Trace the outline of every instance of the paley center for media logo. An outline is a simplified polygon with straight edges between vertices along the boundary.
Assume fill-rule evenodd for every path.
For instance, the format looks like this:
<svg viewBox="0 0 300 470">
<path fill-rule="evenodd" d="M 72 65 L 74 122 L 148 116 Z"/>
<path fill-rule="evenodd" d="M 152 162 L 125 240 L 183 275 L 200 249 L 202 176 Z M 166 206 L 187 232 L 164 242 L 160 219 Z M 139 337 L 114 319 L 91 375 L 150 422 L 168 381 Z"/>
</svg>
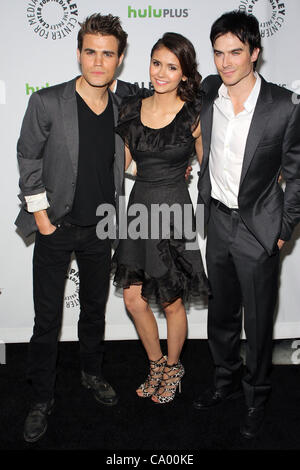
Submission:
<svg viewBox="0 0 300 470">
<path fill-rule="evenodd" d="M 183 18 L 187 18 L 189 15 L 189 8 L 174 8 L 176 9 L 170 8 L 154 8 L 153 6 L 149 5 L 145 7 L 141 8 L 137 8 L 134 6 L 128 5 L 128 18 Z"/>
<path fill-rule="evenodd" d="M 259 20 L 260 24 L 261 38 L 270 37 L 277 33 L 282 27 L 284 23 L 286 15 L 286 8 L 285 3 L 281 0 L 240 0 L 239 10 L 255 16 Z"/>
<path fill-rule="evenodd" d="M 31 0 L 27 3 L 27 7 L 26 11 L 28 23 L 33 30 L 40 38 L 55 40 L 63 39 L 73 32 L 78 22 L 78 8 L 75 0 Z"/>
<path fill-rule="evenodd" d="M 77 268 L 72 267 L 68 273 L 66 277 L 66 289 L 64 299 L 64 305 L 66 309 L 74 308 L 78 307 L 80 303 L 79 300 L 79 287 L 80 283 L 79 276 L 79 272 Z"/>
</svg>

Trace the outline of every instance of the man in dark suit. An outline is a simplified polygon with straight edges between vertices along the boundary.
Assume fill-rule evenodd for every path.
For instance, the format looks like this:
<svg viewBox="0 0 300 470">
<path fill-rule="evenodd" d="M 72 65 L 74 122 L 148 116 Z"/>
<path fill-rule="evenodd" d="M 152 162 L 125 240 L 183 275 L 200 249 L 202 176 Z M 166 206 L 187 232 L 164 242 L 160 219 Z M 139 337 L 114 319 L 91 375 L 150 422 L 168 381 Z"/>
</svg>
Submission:
<svg viewBox="0 0 300 470">
<path fill-rule="evenodd" d="M 36 233 L 33 261 L 33 278 L 35 317 L 34 329 L 29 348 L 29 366 L 28 375 L 31 380 L 33 393 L 31 408 L 25 422 L 24 437 L 27 442 L 36 442 L 47 430 L 47 415 L 52 411 L 56 372 L 57 344 L 61 323 L 65 278 L 72 251 L 76 254 L 80 278 L 80 316 L 78 324 L 78 333 L 80 349 L 82 384 L 92 391 L 96 400 L 105 405 L 115 405 L 118 400 L 117 394 L 102 376 L 102 363 L 104 348 L 105 309 L 109 285 L 111 251 L 110 240 L 99 240 L 96 234 L 96 208 L 103 203 L 114 204 L 123 190 L 124 168 L 124 146 L 121 138 L 114 134 L 114 127 L 117 122 L 119 100 L 109 89 L 118 66 L 122 63 L 127 37 L 116 16 L 93 14 L 84 21 L 78 34 L 78 48 L 77 52 L 82 74 L 71 81 L 38 91 L 31 96 L 23 122 L 17 148 L 20 171 L 20 184 L 23 206 L 15 223 L 25 236 Z M 135 88 L 121 81 L 118 86 L 122 95 L 122 85 L 126 94 L 135 93 Z"/>
<path fill-rule="evenodd" d="M 208 308 L 208 340 L 215 367 L 214 388 L 205 392 L 193 403 L 196 409 L 205 410 L 241 395 L 242 383 L 247 407 L 245 418 L 241 426 L 241 434 L 247 438 L 253 438 L 259 430 L 263 421 L 266 403 L 271 389 L 270 374 L 272 359 L 272 335 L 274 315 L 278 287 L 279 253 L 284 243 L 290 239 L 293 229 L 300 219 L 300 106 L 294 105 L 291 92 L 265 81 L 254 69 L 261 50 L 261 40 L 258 22 L 255 17 L 241 12 L 230 12 L 221 16 L 213 25 L 211 31 L 211 40 L 214 50 L 214 59 L 219 75 L 208 77 L 203 83 L 206 99 L 201 112 L 201 123 L 204 153 L 199 176 L 199 203 L 204 203 L 207 228 L 207 269 L 212 292 Z M 242 306 L 244 310 L 244 327 L 247 340 L 246 353 L 246 373 L 242 378 L 242 361 L 239 352 L 242 323 Z M 278 181 L 281 171 L 286 184 L 284 193 Z"/>
</svg>

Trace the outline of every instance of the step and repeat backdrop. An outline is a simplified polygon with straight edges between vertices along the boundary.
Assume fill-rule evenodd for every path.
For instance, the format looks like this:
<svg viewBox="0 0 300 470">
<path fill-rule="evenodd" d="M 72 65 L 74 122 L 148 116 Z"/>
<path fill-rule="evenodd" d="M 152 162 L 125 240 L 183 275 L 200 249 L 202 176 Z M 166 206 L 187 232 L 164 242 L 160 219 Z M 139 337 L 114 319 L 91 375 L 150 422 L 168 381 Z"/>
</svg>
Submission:
<svg viewBox="0 0 300 470">
<path fill-rule="evenodd" d="M 2 0 L 0 7 L 0 33 L 1 55 L 0 80 L 1 162 L 0 181 L 1 194 L 0 201 L 1 228 L 0 263 L 0 341 L 5 342 L 26 342 L 30 339 L 34 315 L 32 296 L 32 257 L 34 237 L 24 240 L 16 230 L 14 222 L 19 210 L 18 197 L 18 172 L 16 156 L 16 145 L 22 120 L 30 95 L 37 90 L 69 80 L 80 73 L 76 59 L 76 40 L 80 21 L 95 12 L 120 16 L 124 29 L 129 33 L 129 42 L 124 62 L 118 74 L 121 79 L 137 83 L 141 86 L 149 86 L 148 67 L 151 47 L 164 32 L 171 31 L 183 34 L 193 42 L 197 51 L 199 70 L 203 77 L 215 72 L 209 34 L 212 22 L 225 11 L 240 9 L 256 15 L 260 22 L 264 51 L 259 70 L 266 79 L 294 91 L 300 91 L 300 71 L 298 50 L 300 42 L 300 0 L 182 0 L 59 0 Z M 274 339 L 300 337 L 300 229 L 298 227 L 291 242 L 287 244 L 282 253 L 280 292 L 274 332 Z M 106 339 L 137 339 L 136 331 L 123 305 L 122 294 L 111 285 L 107 309 Z M 72 260 L 66 281 L 63 323 L 61 340 L 76 340 L 77 334 L 79 277 L 76 261 Z M 189 338 L 206 338 L 206 326 L 207 308 L 205 303 L 187 305 L 189 324 Z M 154 306 L 158 320 L 161 336 L 166 338 L 166 327 L 164 315 Z M 193 179 L 190 186 L 192 200 L 196 202 L 197 162 L 193 167 Z M 205 255 L 205 240 L 200 238 L 201 251 Z M 132 186 L 132 181 L 126 180 L 127 195 Z"/>
</svg>

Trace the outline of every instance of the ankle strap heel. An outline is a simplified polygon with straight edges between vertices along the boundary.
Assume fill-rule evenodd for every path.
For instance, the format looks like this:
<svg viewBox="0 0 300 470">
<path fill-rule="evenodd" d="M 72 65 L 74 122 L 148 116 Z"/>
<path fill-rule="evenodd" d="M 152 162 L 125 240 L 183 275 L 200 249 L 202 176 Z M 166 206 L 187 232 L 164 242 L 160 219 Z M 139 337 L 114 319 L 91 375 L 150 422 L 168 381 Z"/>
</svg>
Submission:
<svg viewBox="0 0 300 470">
<path fill-rule="evenodd" d="M 138 396 L 144 398 L 151 397 L 156 391 L 160 384 L 162 379 L 165 366 L 167 362 L 167 356 L 162 356 L 156 361 L 149 360 L 150 367 L 150 371 L 144 383 L 141 384 L 136 391 Z M 140 394 L 137 392 L 139 391 L 143 392 Z"/>
<path fill-rule="evenodd" d="M 166 363 L 164 370 L 163 377 L 158 388 L 153 395 L 152 401 L 155 403 L 164 404 L 171 402 L 174 398 L 176 393 L 177 387 L 180 394 L 181 392 L 181 380 L 185 373 L 185 369 L 179 360 L 178 363 L 170 365 Z"/>
</svg>

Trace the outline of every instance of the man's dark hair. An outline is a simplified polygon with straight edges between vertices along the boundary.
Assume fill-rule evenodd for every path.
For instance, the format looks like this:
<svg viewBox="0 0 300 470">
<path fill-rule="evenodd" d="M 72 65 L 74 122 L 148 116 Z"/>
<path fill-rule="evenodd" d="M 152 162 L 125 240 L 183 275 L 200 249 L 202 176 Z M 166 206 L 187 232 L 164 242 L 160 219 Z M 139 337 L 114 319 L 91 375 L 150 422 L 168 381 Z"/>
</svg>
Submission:
<svg viewBox="0 0 300 470">
<path fill-rule="evenodd" d="M 259 27 L 259 23 L 256 17 L 248 14 L 243 11 L 236 10 L 224 14 L 214 22 L 211 28 L 210 39 L 213 47 L 217 38 L 228 33 L 230 33 L 238 37 L 241 42 L 245 44 L 249 44 L 250 54 L 252 54 L 255 48 L 259 48 L 261 53 L 262 49 L 260 32 Z M 254 70 L 256 69 L 257 60 L 254 64 Z"/>
<path fill-rule="evenodd" d="M 110 35 L 115 36 L 118 41 L 118 56 L 120 57 L 124 51 L 127 43 L 127 33 L 122 29 L 119 17 L 110 14 L 106 15 L 102 15 L 98 12 L 87 17 L 84 22 L 80 23 L 80 29 L 77 38 L 78 48 L 80 52 L 82 49 L 84 35 L 89 34 L 99 34 L 105 36 Z"/>
</svg>

